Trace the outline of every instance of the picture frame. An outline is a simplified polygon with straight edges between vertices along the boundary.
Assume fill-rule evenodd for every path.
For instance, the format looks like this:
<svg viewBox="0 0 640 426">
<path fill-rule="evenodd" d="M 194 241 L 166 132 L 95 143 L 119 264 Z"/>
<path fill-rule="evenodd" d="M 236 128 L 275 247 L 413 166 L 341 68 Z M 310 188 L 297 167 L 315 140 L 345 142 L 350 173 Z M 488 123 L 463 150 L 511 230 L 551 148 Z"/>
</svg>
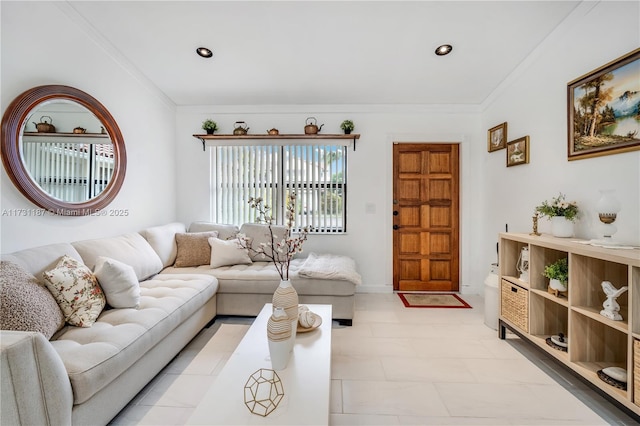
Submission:
<svg viewBox="0 0 640 426">
<path fill-rule="evenodd" d="M 506 163 L 507 167 L 515 166 L 529 163 L 529 136 L 525 136 L 506 143 Z"/>
<path fill-rule="evenodd" d="M 507 122 L 504 122 L 488 130 L 487 142 L 488 146 L 488 152 L 492 152 L 506 148 L 507 132 Z"/>
<path fill-rule="evenodd" d="M 638 108 L 640 104 L 640 48 L 639 48 L 572 81 L 567 84 L 568 145 L 567 152 L 569 161 L 627 152 L 640 149 L 640 125 Z"/>
</svg>

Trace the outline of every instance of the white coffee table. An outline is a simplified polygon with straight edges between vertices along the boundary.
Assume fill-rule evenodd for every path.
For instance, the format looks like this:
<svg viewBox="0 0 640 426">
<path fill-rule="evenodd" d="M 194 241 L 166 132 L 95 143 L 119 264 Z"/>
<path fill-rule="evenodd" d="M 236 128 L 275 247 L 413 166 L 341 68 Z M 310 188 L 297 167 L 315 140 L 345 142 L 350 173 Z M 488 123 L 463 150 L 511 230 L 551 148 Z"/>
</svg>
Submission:
<svg viewBox="0 0 640 426">
<path fill-rule="evenodd" d="M 322 317 L 322 324 L 315 330 L 297 335 L 293 352 L 286 368 L 277 372 L 284 386 L 284 396 L 275 410 L 265 417 L 251 413 L 244 402 L 244 386 L 252 374 L 260 369 L 271 369 L 266 329 L 268 319 L 272 311 L 272 304 L 266 304 L 212 385 L 194 411 L 187 424 L 209 425 L 254 424 L 262 425 L 279 424 L 303 425 L 308 424 L 328 424 L 331 374 L 331 357 L 332 305 L 307 305 L 309 309 Z"/>
</svg>

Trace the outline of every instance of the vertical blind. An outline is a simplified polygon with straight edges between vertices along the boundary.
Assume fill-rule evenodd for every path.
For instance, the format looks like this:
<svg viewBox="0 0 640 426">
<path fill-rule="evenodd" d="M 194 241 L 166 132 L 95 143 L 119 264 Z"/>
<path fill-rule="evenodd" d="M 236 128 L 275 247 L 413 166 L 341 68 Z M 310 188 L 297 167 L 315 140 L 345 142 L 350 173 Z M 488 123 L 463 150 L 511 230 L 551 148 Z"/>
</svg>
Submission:
<svg viewBox="0 0 640 426">
<path fill-rule="evenodd" d="M 104 144 L 84 144 L 61 142 L 31 142 L 23 141 L 23 156 L 26 168 L 35 182 L 46 192 L 57 199 L 69 202 L 81 202 L 89 200 L 102 192 L 107 185 L 114 171 L 113 145 L 109 142 Z"/>
<path fill-rule="evenodd" d="M 256 221 L 256 212 L 247 204 L 250 198 L 262 197 L 266 205 L 271 206 L 274 223 L 283 225 L 285 204 L 288 193 L 296 193 L 295 224 L 296 229 L 307 227 L 311 233 L 342 233 L 346 231 L 346 174 L 347 151 L 346 147 L 333 145 L 296 145 L 278 146 L 269 145 L 265 146 L 219 146 L 211 148 L 211 198 L 213 221 L 221 223 L 239 224 Z"/>
</svg>

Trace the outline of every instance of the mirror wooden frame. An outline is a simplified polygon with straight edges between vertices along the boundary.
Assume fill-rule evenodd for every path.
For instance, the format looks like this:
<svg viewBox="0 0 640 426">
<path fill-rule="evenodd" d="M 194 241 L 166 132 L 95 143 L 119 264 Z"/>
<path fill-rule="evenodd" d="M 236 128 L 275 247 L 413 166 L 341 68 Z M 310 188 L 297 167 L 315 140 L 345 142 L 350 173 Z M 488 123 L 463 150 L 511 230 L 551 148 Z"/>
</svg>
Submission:
<svg viewBox="0 0 640 426">
<path fill-rule="evenodd" d="M 111 203 L 122 187 L 126 171 L 127 160 L 123 136 L 114 118 L 102 104 L 90 95 L 78 89 L 62 85 L 44 85 L 27 90 L 16 98 L 8 107 L 2 119 L 1 136 L 1 151 L 3 164 L 8 175 L 14 184 L 24 196 L 36 205 L 52 213 L 68 216 L 81 216 L 95 214 Z M 22 137 L 21 133 L 26 121 L 33 112 L 33 109 L 45 101 L 65 100 L 76 102 L 92 112 L 102 124 L 113 143 L 115 166 L 113 174 L 109 182 L 103 191 L 95 197 L 87 201 L 78 203 L 66 202 L 53 197 L 42 189 L 30 176 L 22 159 L 20 145 Z"/>
</svg>

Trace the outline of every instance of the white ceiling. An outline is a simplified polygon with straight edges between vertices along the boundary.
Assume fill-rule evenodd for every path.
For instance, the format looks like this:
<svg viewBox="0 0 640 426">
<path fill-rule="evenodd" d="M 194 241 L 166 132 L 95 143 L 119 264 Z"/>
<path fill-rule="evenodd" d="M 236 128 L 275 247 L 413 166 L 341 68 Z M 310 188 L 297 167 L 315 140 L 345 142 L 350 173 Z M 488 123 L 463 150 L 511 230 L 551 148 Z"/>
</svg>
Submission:
<svg viewBox="0 0 640 426">
<path fill-rule="evenodd" d="M 70 1 L 69 5 L 105 45 L 137 73 L 141 73 L 177 105 L 382 104 L 456 104 L 479 105 L 570 13 L 581 1 L 317 1 L 122 1 Z M 439 57 L 434 54 L 435 48 L 444 42 L 455 46 L 451 55 Z M 194 53 L 197 46 L 206 46 L 214 51 L 213 59 L 202 59 Z"/>
</svg>

